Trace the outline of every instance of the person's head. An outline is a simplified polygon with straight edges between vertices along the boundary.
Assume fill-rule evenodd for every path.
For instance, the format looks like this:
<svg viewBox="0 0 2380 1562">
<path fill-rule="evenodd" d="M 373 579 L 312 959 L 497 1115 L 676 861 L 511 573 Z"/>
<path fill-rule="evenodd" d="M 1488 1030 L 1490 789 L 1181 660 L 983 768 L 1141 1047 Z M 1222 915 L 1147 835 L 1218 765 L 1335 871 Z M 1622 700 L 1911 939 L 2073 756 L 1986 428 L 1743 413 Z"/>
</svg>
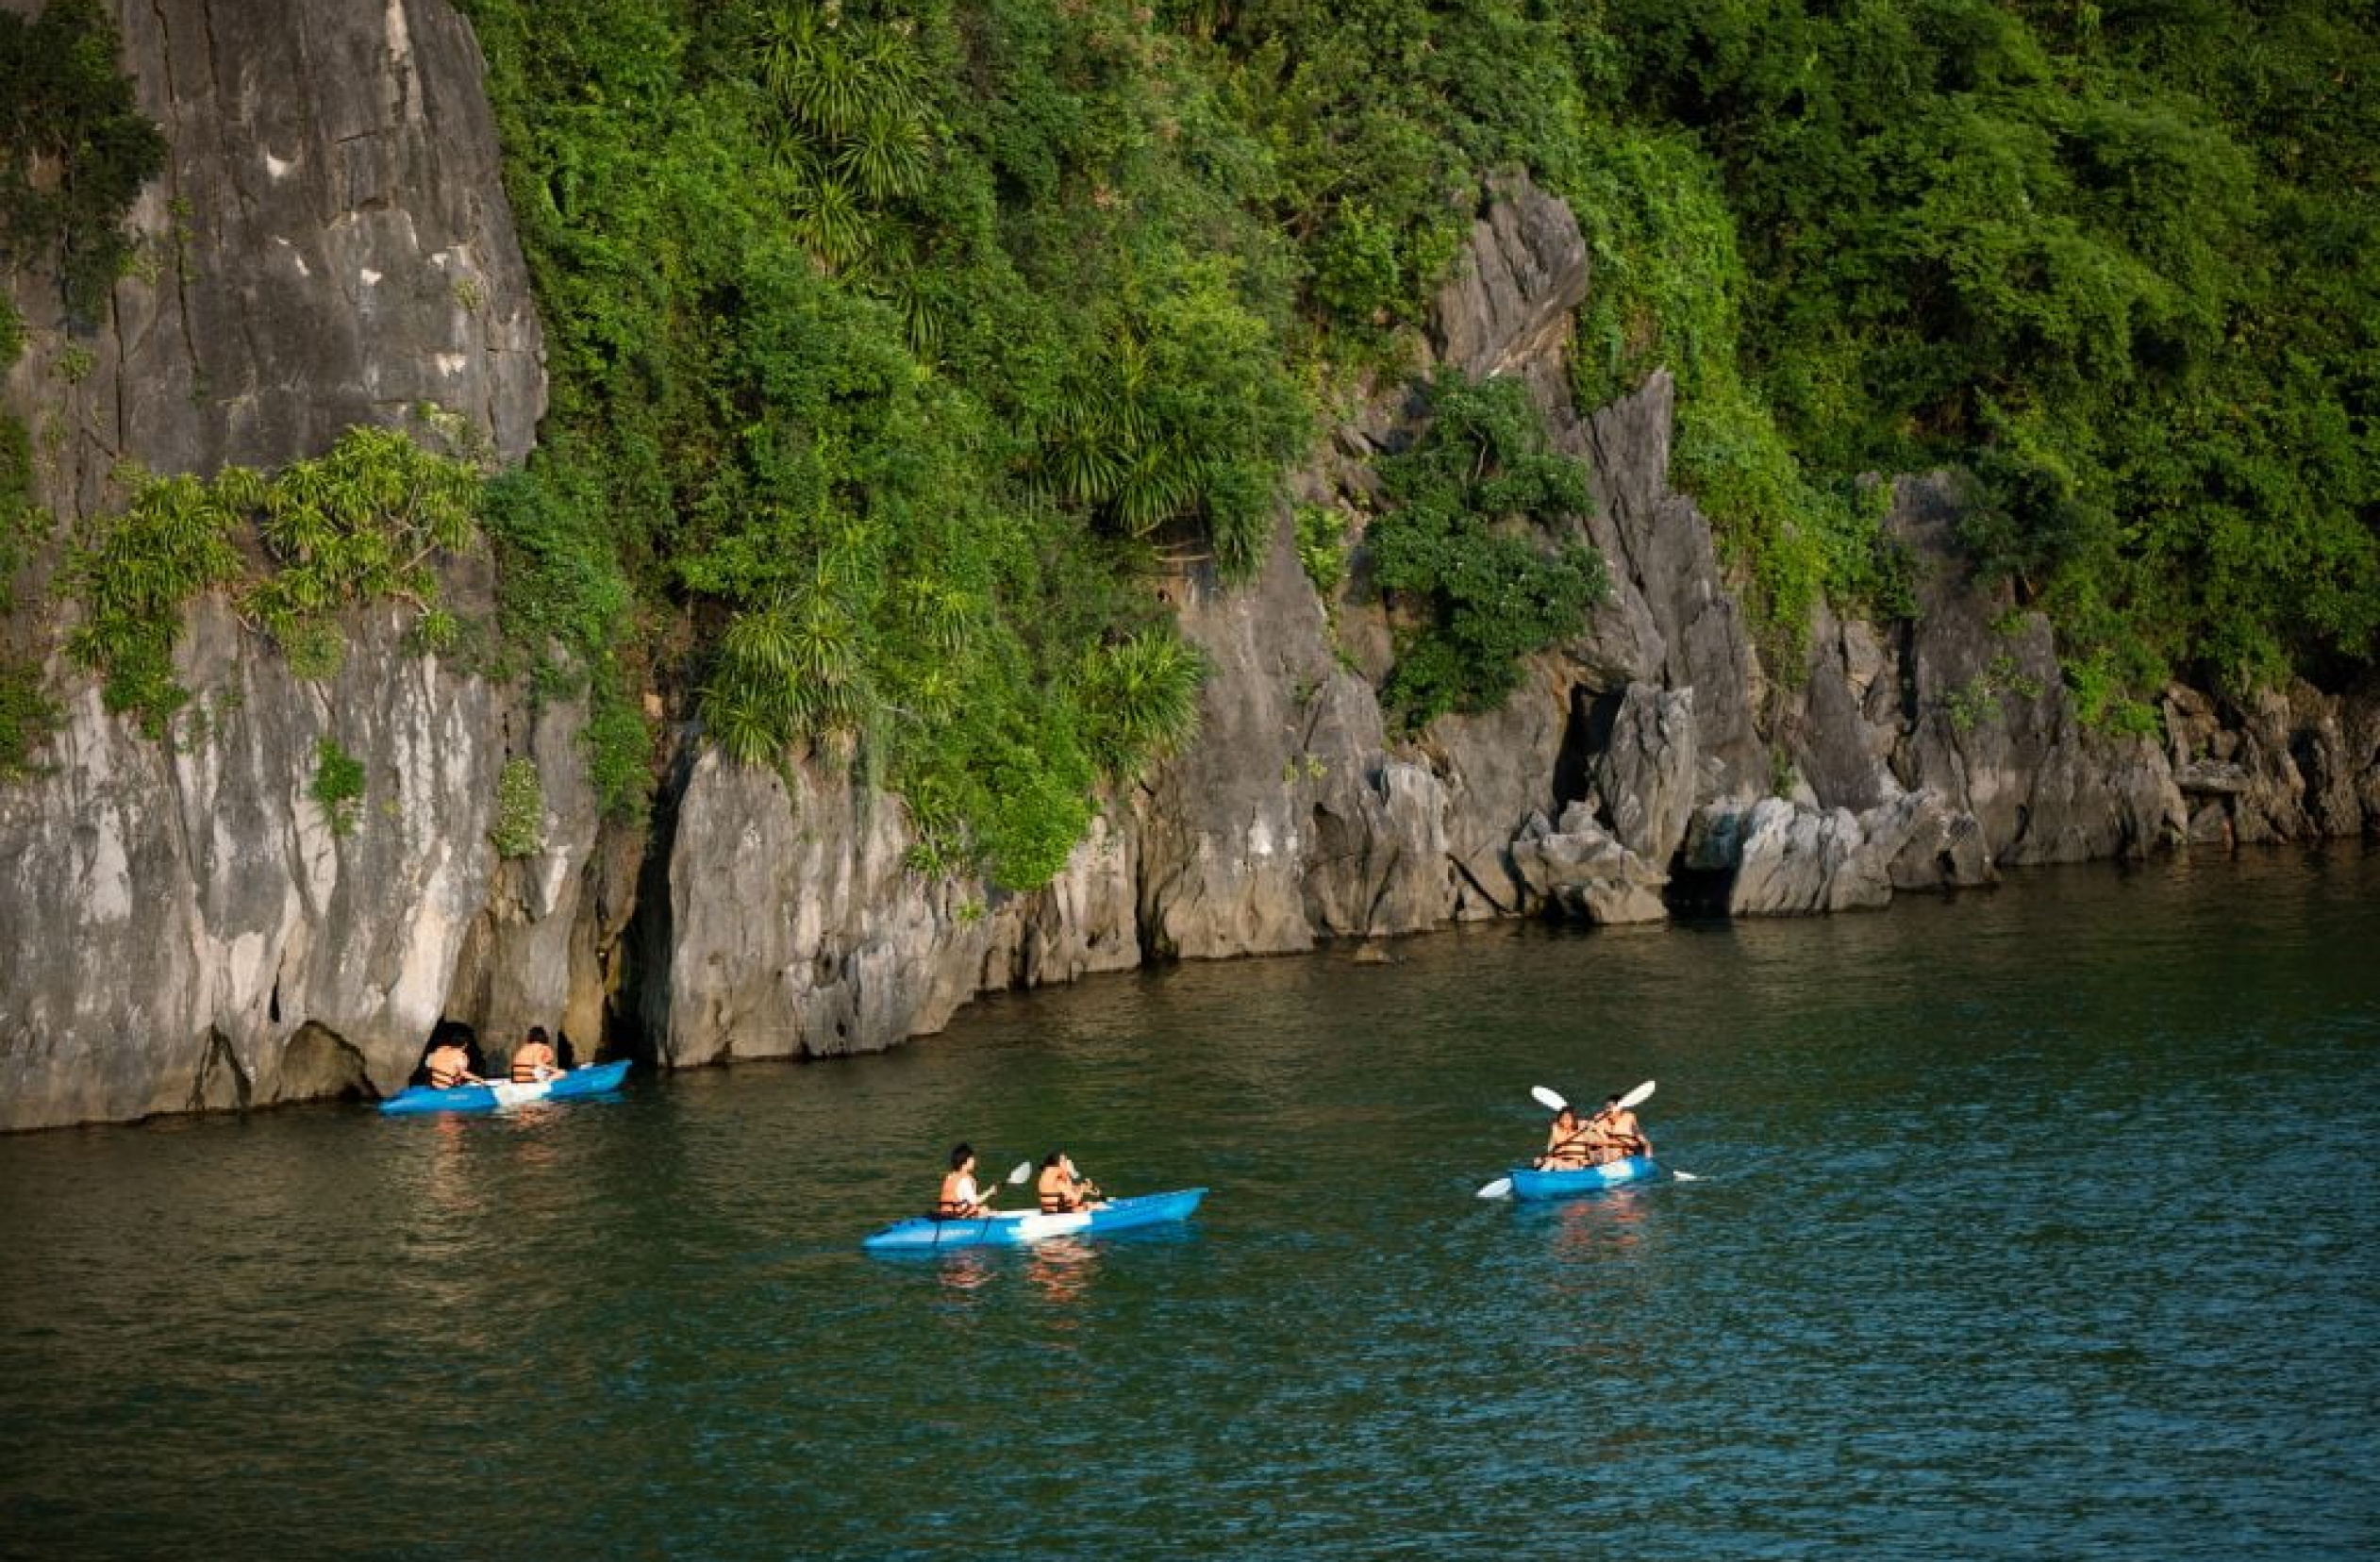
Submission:
<svg viewBox="0 0 2380 1562">
<path fill-rule="evenodd" d="M 1615 1114 L 1620 1108 L 1622 1099 L 1619 1095 L 1615 1094 L 1606 1097 L 1602 1109 L 1603 1113 L 1606 1115 Z"/>
<path fill-rule="evenodd" d="M 949 1163 L 953 1171 L 966 1171 L 974 1162 L 974 1155 L 970 1144 L 963 1141 L 954 1146 L 950 1153 Z"/>
<path fill-rule="evenodd" d="M 1061 1151 L 1052 1150 L 1044 1158 L 1040 1164 L 1043 1171 L 1062 1167 L 1067 1159 Z"/>
<path fill-rule="evenodd" d="M 1575 1124 L 1577 1119 L 1573 1108 L 1566 1105 L 1556 1112 L 1554 1122 L 1558 1126 L 1567 1128 Z"/>
<path fill-rule="evenodd" d="M 534 1025 L 529 1028 L 526 1039 L 529 1043 L 541 1045 L 548 1044 L 549 1039 L 546 1029 L 541 1026 Z"/>
</svg>

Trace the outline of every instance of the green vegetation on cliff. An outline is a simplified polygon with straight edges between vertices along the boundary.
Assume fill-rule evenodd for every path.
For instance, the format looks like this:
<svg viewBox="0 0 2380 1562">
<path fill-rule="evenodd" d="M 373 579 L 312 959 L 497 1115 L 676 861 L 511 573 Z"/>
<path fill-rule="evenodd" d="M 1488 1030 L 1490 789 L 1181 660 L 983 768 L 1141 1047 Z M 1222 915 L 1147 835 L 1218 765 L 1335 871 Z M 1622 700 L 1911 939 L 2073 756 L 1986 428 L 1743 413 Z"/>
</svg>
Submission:
<svg viewBox="0 0 2380 1562">
<path fill-rule="evenodd" d="M 918 866 L 1037 885 L 1062 864 L 1094 801 L 1190 733 L 1201 667 L 1161 610 L 1155 577 L 1195 557 L 1243 574 L 1267 547 L 1290 474 L 1352 373 L 1392 374 L 1496 177 L 1523 169 L 1577 211 L 1594 264 L 1572 373 L 1584 409 L 1670 372 L 1678 385 L 1674 474 L 1710 514 L 1779 677 L 1791 678 L 1818 599 L 1891 616 L 1912 601 L 1872 474 L 1951 467 L 1971 475 L 1976 556 L 2059 624 L 2071 683 L 2093 720 L 2134 724 L 2160 680 L 2179 672 L 2241 690 L 2300 673 L 2338 682 L 2379 655 L 2380 34 L 2309 0 L 1711 0 L 1710 4 L 1209 0 L 461 0 L 482 42 L 549 353 L 553 404 L 534 459 L 483 486 L 477 518 L 497 562 L 500 624 L 487 665 L 588 700 L 597 787 L 614 812 L 636 812 L 651 782 L 644 690 L 680 694 L 730 756 L 777 765 L 812 752 L 901 792 L 922 829 Z M 1501 387 L 1435 386 L 1439 427 L 1385 462 L 1367 545 L 1406 631 L 1387 697 L 1409 724 L 1501 698 L 1518 656 L 1557 638 L 1602 589 L 1599 562 L 1531 525 L 1586 503 Z M 77 175 L 58 184 L 58 130 L 3 168 L 11 258 L 37 238 L 78 289 L 105 253 L 144 153 L 116 78 L 92 74 L 92 0 L 58 0 L 33 25 L 0 19 L 0 48 L 49 47 L 8 101 L 72 107 Z M 207 515 L 269 511 L 216 484 L 140 491 L 147 575 L 106 570 L 92 540 L 61 577 L 92 610 L 75 651 L 108 672 L 110 702 L 158 721 L 177 697 L 150 617 L 234 571 Z M 407 548 L 332 570 L 264 534 L 279 585 L 250 584 L 247 607 L 305 658 L 325 604 L 407 590 Z M 1301 511 L 1300 556 L 1320 580 L 1345 574 L 1340 518 Z"/>
<path fill-rule="evenodd" d="M 1691 8 L 1624 0 L 1555 12 L 1507 0 L 1117 4 L 468 0 L 485 46 L 553 354 L 555 412 L 529 474 L 577 540 L 574 575 L 691 627 L 705 722 L 729 752 L 756 761 L 823 744 L 904 790 L 927 829 L 927 860 L 1038 883 L 1081 827 L 1097 779 L 1121 777 L 1185 729 L 1195 673 L 1137 584 L 1157 556 L 1190 550 L 1247 569 L 1313 426 L 1313 393 L 1351 366 L 1392 367 L 1497 173 L 1524 167 L 1578 210 L 1597 266 L 1575 357 L 1575 391 L 1591 407 L 1666 367 L 1679 382 L 1676 474 L 1710 513 L 1785 677 L 1818 597 L 1890 615 L 1910 603 L 1871 474 L 1950 465 L 1976 478 L 1978 553 L 2061 622 L 2085 707 L 2112 721 L 2175 670 L 2239 685 L 2368 664 L 2380 623 L 2372 514 L 2374 42 L 2308 4 L 2075 8 L 1963 0 L 1728 0 Z M 1488 430 L 1497 393 L 1441 385 L 1449 429 L 1385 470 L 1375 578 L 1420 607 L 1387 695 L 1410 723 L 1500 698 L 1517 655 L 1559 635 L 1601 586 L 1591 557 L 1549 551 L 1494 518 L 1584 504 L 1571 491 L 1487 492 L 1541 469 Z M 1492 449 L 1502 476 L 1437 471 L 1431 451 Z M 1166 718 L 1127 723 L 1110 706 L 1130 687 Z"/>
<path fill-rule="evenodd" d="M 1308 440 L 1309 411 L 1283 344 L 1295 299 L 1291 258 L 1257 211 L 1268 164 L 1180 41 L 1126 8 L 681 6 L 652 0 L 474 0 L 510 160 L 512 200 L 539 285 L 555 388 L 542 450 L 503 501 L 571 548 L 540 556 L 545 575 L 636 600 L 695 631 L 691 658 L 707 732 L 735 757 L 767 763 L 809 746 L 857 764 L 903 793 L 922 832 L 922 868 L 981 868 L 1009 886 L 1044 882 L 1084 832 L 1100 780 L 1122 780 L 1190 730 L 1199 662 L 1168 628 L 1146 579 L 1161 553 L 1206 550 L 1244 570 L 1262 543 L 1284 471 Z"/>
<path fill-rule="evenodd" d="M 208 478 L 122 474 L 132 492 L 125 510 L 94 517 L 79 530 L 60 573 L 59 589 L 81 606 L 81 623 L 66 642 L 75 662 L 101 673 L 107 708 L 136 715 L 151 737 L 160 737 L 191 694 L 175 678 L 174 652 L 187 604 L 204 590 L 231 590 L 241 615 L 272 637 L 299 676 L 327 678 L 342 664 L 345 644 L 330 617 L 337 609 L 374 601 L 401 600 L 423 611 L 421 634 L 435 648 L 451 641 L 457 626 L 441 608 L 431 555 L 472 547 L 481 476 L 471 463 L 435 454 L 400 430 L 360 427 L 349 429 L 331 451 L 268 474 L 235 465 Z M 259 557 L 253 562 L 241 544 L 250 538 Z"/>
<path fill-rule="evenodd" d="M 1573 539 L 1549 552 L 1537 531 L 1585 512 L 1590 504 L 1579 464 L 1550 453 L 1524 389 L 1508 378 L 1473 384 L 1445 373 L 1432 386 L 1430 425 L 1414 446 L 1379 461 L 1387 509 L 1369 533 L 1375 579 L 1396 602 L 1415 608 L 1382 695 L 1406 726 L 1417 728 L 1448 710 L 1481 711 L 1500 706 L 1517 684 L 1520 657 L 1573 635 L 1590 607 L 1609 594 L 1603 562 L 1593 551 Z"/>
<path fill-rule="evenodd" d="M 2333 8 L 2308 3 L 2079 6 L 1917 0 L 1841 6 L 1739 0 L 1689 8 L 1610 0 L 1604 23 L 1626 46 L 1620 112 L 1636 122 L 1685 126 L 1725 195 L 1741 256 L 1745 314 L 1737 357 L 1807 473 L 1954 465 L 1975 474 L 1987 504 L 1972 534 L 1984 557 L 2055 614 L 2085 704 L 2108 716 L 2176 668 L 2239 687 L 2370 663 L 2380 630 L 2380 561 L 2373 532 L 2380 376 L 2380 34 Z"/>
<path fill-rule="evenodd" d="M 118 32 L 98 0 L 50 0 L 30 19 L 0 12 L 0 261 L 17 268 L 46 259 L 71 312 L 85 318 L 96 313 L 130 251 L 121 222 L 137 192 L 163 165 L 165 143 L 159 130 L 134 108 L 130 80 L 118 69 Z"/>
</svg>

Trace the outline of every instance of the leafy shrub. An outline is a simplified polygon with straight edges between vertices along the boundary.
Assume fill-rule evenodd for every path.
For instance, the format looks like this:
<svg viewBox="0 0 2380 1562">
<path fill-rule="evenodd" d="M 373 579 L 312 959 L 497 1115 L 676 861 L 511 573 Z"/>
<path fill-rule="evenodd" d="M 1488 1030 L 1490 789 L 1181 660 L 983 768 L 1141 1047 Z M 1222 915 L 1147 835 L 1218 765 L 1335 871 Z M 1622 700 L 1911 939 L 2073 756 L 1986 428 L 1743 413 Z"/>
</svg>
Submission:
<svg viewBox="0 0 2380 1562">
<path fill-rule="evenodd" d="M 109 711 L 134 713 L 146 735 L 158 739 L 190 693 L 175 681 L 173 658 L 185 604 L 203 591 L 238 581 L 245 568 L 234 542 L 240 516 L 217 490 L 192 476 L 143 479 L 122 515 L 95 517 L 84 525 L 61 570 L 61 588 L 83 606 L 84 621 L 68 636 L 67 652 L 76 663 L 104 674 L 103 702 Z"/>
<path fill-rule="evenodd" d="M 333 738 L 325 736 L 318 740 L 316 772 L 308 793 L 321 808 L 334 836 L 342 837 L 352 834 L 361 820 L 366 771 L 360 760 L 346 753 Z"/>
<path fill-rule="evenodd" d="M 1323 506 L 1302 505 L 1295 511 L 1295 541 L 1300 563 L 1310 583 L 1326 604 L 1345 582 L 1348 566 L 1348 547 L 1345 520 L 1338 511 Z"/>
<path fill-rule="evenodd" d="M 1408 451 L 1381 459 L 1380 470 L 1389 507 L 1368 532 L 1375 578 L 1393 605 L 1412 607 L 1421 622 L 1402 637 L 1384 695 L 1410 728 L 1449 711 L 1492 709 L 1517 686 L 1519 658 L 1581 631 L 1587 611 L 1609 593 L 1602 560 L 1590 547 L 1568 539 L 1549 547 L 1543 530 L 1586 511 L 1589 500 L 1578 464 L 1550 452 L 1524 387 L 1506 378 L 1472 383 L 1448 370 L 1430 388 L 1432 421 Z"/>
<path fill-rule="evenodd" d="M 350 428 L 325 457 L 294 463 L 271 475 L 229 466 L 211 478 L 136 476 L 125 510 L 88 520 L 61 572 L 60 590 L 84 607 L 84 623 L 68 638 L 68 653 L 78 664 L 103 673 L 106 706 L 138 714 L 144 732 L 158 739 L 189 695 L 174 679 L 172 661 L 186 604 L 208 589 L 240 586 L 242 611 L 275 638 L 299 676 L 327 678 L 341 666 L 345 642 L 328 615 L 343 606 L 392 598 L 430 610 L 438 598 L 430 557 L 470 545 L 479 477 L 470 465 L 425 451 L 398 430 Z M 272 567 L 252 576 L 236 542 L 252 526 Z"/>
<path fill-rule="evenodd" d="M 512 859 L 534 856 L 543 847 L 544 798 L 536 762 L 525 756 L 516 756 L 507 760 L 499 774 L 496 818 L 490 836 L 500 858 Z"/>
</svg>

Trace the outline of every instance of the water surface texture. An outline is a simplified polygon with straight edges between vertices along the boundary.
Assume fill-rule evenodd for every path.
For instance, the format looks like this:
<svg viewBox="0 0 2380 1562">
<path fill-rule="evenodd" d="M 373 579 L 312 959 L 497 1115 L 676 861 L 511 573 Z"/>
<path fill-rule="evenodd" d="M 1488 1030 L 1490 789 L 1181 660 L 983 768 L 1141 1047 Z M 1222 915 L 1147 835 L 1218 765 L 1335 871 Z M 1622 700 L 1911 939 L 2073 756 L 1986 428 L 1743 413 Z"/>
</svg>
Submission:
<svg viewBox="0 0 2380 1562">
<path fill-rule="evenodd" d="M 1515 1555 L 2297 1558 L 2380 1554 L 2380 853 L 2348 850 L 2020 874 L 2002 889 L 1865 916 L 1585 934 L 1504 925 L 1401 942 L 1386 966 L 1333 955 L 1169 969 L 978 1005 L 945 1035 L 876 1058 L 647 1079 L 621 1099 L 490 1119 L 387 1121 L 350 1105 L 0 1140 L 0 1553 L 35 1557 L 1504 1557 Z M 1213 1187 L 1187 1230 L 1016 1252 L 875 1259 L 857 1238 L 930 1198 L 942 1150 L 967 1136 L 994 1175 L 1058 1142 L 1114 1191 Z M 1472 1197 L 1543 1131 L 1529 1086 L 1595 1095 L 1658 1078 L 1643 1118 L 1668 1165 L 1696 1174 L 1546 1207 Z"/>
</svg>

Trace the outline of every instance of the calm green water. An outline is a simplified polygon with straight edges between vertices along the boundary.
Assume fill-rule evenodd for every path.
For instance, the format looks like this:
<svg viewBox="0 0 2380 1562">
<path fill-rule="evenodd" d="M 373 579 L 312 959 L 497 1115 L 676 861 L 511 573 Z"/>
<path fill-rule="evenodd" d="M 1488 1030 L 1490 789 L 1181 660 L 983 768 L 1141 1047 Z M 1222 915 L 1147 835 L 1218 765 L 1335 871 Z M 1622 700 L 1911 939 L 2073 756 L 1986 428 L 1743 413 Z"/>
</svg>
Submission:
<svg viewBox="0 0 2380 1562">
<path fill-rule="evenodd" d="M 344 1106 L 0 1140 L 0 1553 L 42 1557 L 1504 1557 L 1557 1546 L 1586 1556 L 2317 1557 L 2380 1554 L 2380 854 L 2355 850 L 2023 875 L 1996 892 L 1830 920 L 1586 935 L 1504 927 L 1406 941 L 1388 967 L 1327 956 L 1174 969 L 982 1005 L 942 1037 L 879 1058 L 649 1080 L 623 1099 L 506 1120 L 391 1121 Z M 876 1260 L 857 1239 L 929 1198 L 942 1148 L 966 1135 L 996 1170 L 1062 1140 L 1110 1189 L 1215 1188 L 1188 1231 L 1031 1252 Z M 1679 1180 L 1540 1208 L 1471 1196 L 1542 1131 L 1528 1086 L 1596 1093 L 1658 1078 L 1643 1118 Z"/>
</svg>

